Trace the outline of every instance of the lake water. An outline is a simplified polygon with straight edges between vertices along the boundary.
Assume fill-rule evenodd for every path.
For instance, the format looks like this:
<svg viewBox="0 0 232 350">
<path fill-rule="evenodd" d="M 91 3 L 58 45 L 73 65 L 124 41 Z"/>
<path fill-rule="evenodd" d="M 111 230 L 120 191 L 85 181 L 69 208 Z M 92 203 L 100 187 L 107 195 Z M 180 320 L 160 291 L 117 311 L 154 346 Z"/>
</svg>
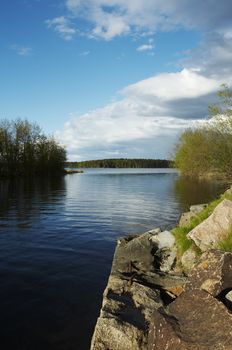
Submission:
<svg viewBox="0 0 232 350">
<path fill-rule="evenodd" d="M 89 349 L 91 335 L 101 306 L 102 294 L 107 282 L 116 241 L 118 237 L 131 233 L 140 233 L 158 226 L 169 228 L 177 222 L 179 214 L 191 204 L 209 201 L 225 189 L 225 185 L 216 182 L 192 181 L 180 178 L 174 170 L 156 169 L 86 169 L 84 174 L 68 175 L 62 178 L 44 179 L 19 179 L 12 181 L 0 181 L 0 334 L 0 348 L 5 350 L 9 349 L 20 350 L 85 350 Z"/>
</svg>

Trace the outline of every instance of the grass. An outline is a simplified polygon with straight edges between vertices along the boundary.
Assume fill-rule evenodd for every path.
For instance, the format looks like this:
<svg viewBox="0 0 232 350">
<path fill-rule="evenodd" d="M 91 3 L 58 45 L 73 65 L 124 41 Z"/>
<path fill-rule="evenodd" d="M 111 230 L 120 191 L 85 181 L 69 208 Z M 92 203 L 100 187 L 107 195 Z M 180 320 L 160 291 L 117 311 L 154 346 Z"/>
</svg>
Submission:
<svg viewBox="0 0 232 350">
<path fill-rule="evenodd" d="M 221 250 L 229 252 L 232 252 L 232 227 L 231 227 L 227 237 L 219 243 L 218 248 Z"/>
<path fill-rule="evenodd" d="M 173 235 L 175 236 L 176 244 L 178 252 L 178 255 L 182 256 L 184 252 L 191 248 L 195 249 L 195 245 L 193 241 L 189 239 L 188 240 L 187 234 L 194 228 L 210 216 L 218 204 L 222 202 L 225 198 L 226 199 L 232 200 L 232 193 L 224 193 L 217 199 L 209 203 L 207 207 L 194 217 L 191 219 L 189 225 L 182 227 L 176 226 L 172 231 Z M 227 247 L 229 247 L 226 249 L 231 249 L 231 250 L 227 250 L 223 248 L 219 248 L 227 251 L 232 251 L 232 229 L 231 228 L 231 233 L 228 237 L 228 238 L 221 242 L 220 245 Z"/>
</svg>

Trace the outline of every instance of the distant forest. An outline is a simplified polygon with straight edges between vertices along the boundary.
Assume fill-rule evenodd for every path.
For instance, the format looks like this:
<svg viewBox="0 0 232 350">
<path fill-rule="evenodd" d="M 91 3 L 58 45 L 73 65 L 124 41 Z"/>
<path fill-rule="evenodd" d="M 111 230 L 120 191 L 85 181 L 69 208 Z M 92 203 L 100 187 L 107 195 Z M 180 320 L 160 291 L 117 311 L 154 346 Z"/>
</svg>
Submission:
<svg viewBox="0 0 232 350">
<path fill-rule="evenodd" d="M 168 168 L 172 167 L 172 163 L 170 160 L 156 159 L 127 159 L 121 158 L 119 159 L 110 159 L 94 160 L 78 162 L 66 162 L 66 167 L 73 168 Z"/>
</svg>

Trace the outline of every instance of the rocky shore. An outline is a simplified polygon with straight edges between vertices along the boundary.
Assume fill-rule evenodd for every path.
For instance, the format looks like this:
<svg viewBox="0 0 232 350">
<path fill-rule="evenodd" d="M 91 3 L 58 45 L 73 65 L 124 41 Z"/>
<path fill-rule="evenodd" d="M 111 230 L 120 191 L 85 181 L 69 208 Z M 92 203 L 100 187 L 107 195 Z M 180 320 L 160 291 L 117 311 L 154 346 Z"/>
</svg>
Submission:
<svg viewBox="0 0 232 350">
<path fill-rule="evenodd" d="M 232 252 L 221 249 L 221 241 L 228 245 L 227 250 L 231 250 L 232 242 L 232 189 L 230 189 L 213 205 L 206 205 L 192 206 L 190 211 L 182 215 L 177 229 L 182 229 L 190 246 L 181 254 L 175 231 L 163 231 L 158 228 L 139 235 L 129 236 L 118 240 L 114 256 L 111 273 L 103 297 L 102 307 L 95 329 L 91 345 L 91 350 L 218 350 L 232 350 Z"/>
</svg>

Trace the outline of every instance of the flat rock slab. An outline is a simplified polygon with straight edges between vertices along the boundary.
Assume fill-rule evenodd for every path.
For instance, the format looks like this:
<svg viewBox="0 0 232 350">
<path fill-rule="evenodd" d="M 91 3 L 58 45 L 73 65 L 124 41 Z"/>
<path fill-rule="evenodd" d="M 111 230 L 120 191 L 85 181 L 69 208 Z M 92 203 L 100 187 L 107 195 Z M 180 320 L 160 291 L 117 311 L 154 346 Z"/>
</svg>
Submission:
<svg viewBox="0 0 232 350">
<path fill-rule="evenodd" d="M 188 233 L 188 238 L 192 239 L 199 248 L 203 251 L 213 248 L 217 248 L 219 242 L 227 237 L 228 233 L 231 228 L 232 224 L 232 201 L 225 199 L 216 207 L 211 215 L 205 220 Z"/>
<path fill-rule="evenodd" d="M 130 283 L 122 278 L 110 275 L 107 287 L 104 293 L 103 303 L 99 319 L 98 318 L 91 344 L 91 350 L 116 350 L 120 349 L 131 350 L 147 350 L 147 343 L 148 327 L 153 311 L 162 306 L 162 304 L 159 291 L 140 284 L 136 282 Z"/>
<path fill-rule="evenodd" d="M 224 252 L 219 250 L 211 250 L 204 253 L 189 274 L 185 287 L 185 290 L 201 289 L 206 291 L 213 296 L 217 296 L 223 291 L 227 289 L 232 289 L 232 253 L 228 252 Z"/>
<path fill-rule="evenodd" d="M 148 350 L 223 350 L 232 350 L 232 315 L 227 309 L 224 304 L 219 301 L 206 292 L 201 290 L 192 290 L 183 293 L 170 305 L 167 313 L 163 312 L 155 311 L 149 333 Z"/>
</svg>

